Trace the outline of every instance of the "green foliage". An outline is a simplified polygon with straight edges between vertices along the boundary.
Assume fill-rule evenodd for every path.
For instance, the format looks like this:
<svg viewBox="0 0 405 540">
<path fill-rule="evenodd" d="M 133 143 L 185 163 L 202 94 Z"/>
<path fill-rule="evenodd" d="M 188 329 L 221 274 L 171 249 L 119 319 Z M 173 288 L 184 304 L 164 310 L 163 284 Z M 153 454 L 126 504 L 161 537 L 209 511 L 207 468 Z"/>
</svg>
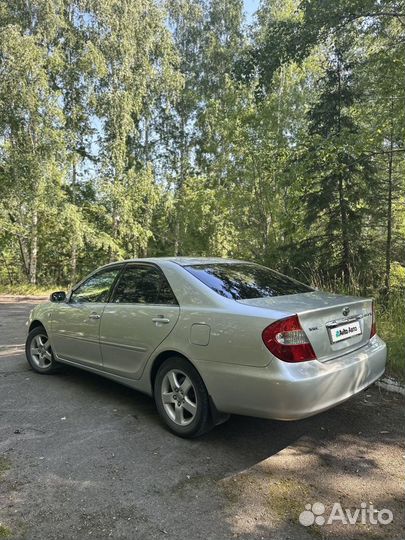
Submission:
<svg viewBox="0 0 405 540">
<path fill-rule="evenodd" d="M 243 0 L 33 0 L 27 3 L 4 0 L 0 12 L 0 283 L 14 291 L 29 281 L 33 287 L 56 283 L 68 286 L 100 264 L 119 258 L 172 254 L 233 256 L 256 260 L 307 281 L 358 294 L 379 295 L 381 324 L 396 359 L 401 348 L 398 311 L 404 308 L 396 301 L 405 285 L 405 86 L 405 10 L 402 2 L 391 0 L 264 0 L 249 27 L 245 22 Z"/>
<path fill-rule="evenodd" d="M 388 373 L 403 381 L 405 379 L 404 370 L 405 344 L 405 293 L 403 288 L 401 289 L 394 288 L 390 295 L 388 303 L 382 297 L 380 302 L 377 302 L 377 321 L 378 333 L 387 344 L 388 350 Z"/>
<path fill-rule="evenodd" d="M 308 132 L 304 143 L 306 147 L 301 156 L 303 170 L 305 174 L 303 189 L 306 208 L 305 221 L 311 232 L 315 229 L 315 234 L 310 234 L 308 240 L 316 243 L 316 250 L 319 254 L 317 263 L 321 268 L 327 266 L 330 272 L 343 275 L 348 285 L 353 267 L 365 265 L 370 256 L 367 243 L 363 231 L 369 214 L 370 198 L 376 189 L 375 169 L 364 151 L 363 142 L 358 139 L 360 130 L 352 110 L 352 106 L 358 97 L 352 81 L 354 66 L 344 62 L 341 51 L 335 47 L 324 76 L 319 82 L 320 92 L 317 100 L 309 110 Z"/>
<path fill-rule="evenodd" d="M 44 285 L 35 285 L 28 283 L 21 283 L 10 285 L 11 284 L 0 283 L 0 295 L 13 296 L 35 296 L 48 297 L 53 292 L 57 291 L 64 290 L 63 286 L 55 284 L 55 285 L 50 284 Z"/>
</svg>

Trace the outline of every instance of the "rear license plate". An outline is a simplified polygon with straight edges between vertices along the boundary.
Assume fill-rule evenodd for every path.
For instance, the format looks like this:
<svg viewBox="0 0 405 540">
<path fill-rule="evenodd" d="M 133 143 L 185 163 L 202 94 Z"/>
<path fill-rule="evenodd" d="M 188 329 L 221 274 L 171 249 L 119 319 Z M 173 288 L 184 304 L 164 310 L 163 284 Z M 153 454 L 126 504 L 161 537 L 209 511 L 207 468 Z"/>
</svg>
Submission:
<svg viewBox="0 0 405 540">
<path fill-rule="evenodd" d="M 359 335 L 361 335 L 362 332 L 359 321 L 351 321 L 353 322 L 346 323 L 329 329 L 331 342 L 334 343 Z"/>
</svg>

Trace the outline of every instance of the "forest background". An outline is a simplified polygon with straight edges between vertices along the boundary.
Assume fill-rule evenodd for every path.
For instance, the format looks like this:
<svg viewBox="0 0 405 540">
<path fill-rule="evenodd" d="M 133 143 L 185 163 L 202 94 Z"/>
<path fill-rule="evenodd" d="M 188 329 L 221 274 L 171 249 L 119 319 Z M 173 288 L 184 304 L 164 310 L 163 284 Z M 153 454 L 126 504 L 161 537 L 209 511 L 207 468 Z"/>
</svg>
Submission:
<svg viewBox="0 0 405 540">
<path fill-rule="evenodd" d="M 4 0 L 0 4 L 0 291 L 31 294 L 67 287 L 101 264 L 122 258 L 173 255 L 213 255 L 254 260 L 323 289 L 377 297 L 379 332 L 389 344 L 389 371 L 402 378 L 405 350 L 405 4 L 398 0 L 264 0 L 260 3 L 238 0 Z"/>
</svg>

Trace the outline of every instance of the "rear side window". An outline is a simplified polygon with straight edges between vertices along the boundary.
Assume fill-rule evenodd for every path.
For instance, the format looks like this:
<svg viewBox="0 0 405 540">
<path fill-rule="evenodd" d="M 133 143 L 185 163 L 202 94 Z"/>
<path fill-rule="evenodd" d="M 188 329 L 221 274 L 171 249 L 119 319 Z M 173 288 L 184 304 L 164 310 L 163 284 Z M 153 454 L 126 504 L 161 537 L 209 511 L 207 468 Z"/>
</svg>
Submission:
<svg viewBox="0 0 405 540">
<path fill-rule="evenodd" d="M 176 299 L 165 277 L 161 271 L 154 267 L 148 266 L 127 266 L 122 273 L 114 290 L 111 302 L 116 303 L 158 304 L 177 304 Z"/>
<path fill-rule="evenodd" d="M 238 263 L 218 263 L 214 264 L 189 265 L 184 268 L 213 290 L 224 297 L 236 300 L 243 300 L 255 298 L 271 297 L 310 292 L 314 290 L 310 287 L 270 269 L 256 264 Z"/>
</svg>

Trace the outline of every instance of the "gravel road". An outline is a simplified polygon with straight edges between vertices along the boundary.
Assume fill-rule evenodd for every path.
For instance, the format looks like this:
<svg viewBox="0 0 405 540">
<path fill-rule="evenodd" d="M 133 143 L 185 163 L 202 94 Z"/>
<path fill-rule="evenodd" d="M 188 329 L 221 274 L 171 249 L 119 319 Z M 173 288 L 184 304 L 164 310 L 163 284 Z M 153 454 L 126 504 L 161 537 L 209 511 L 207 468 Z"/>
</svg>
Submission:
<svg viewBox="0 0 405 540">
<path fill-rule="evenodd" d="M 25 321 L 36 300 L 0 300 L 0 538 L 37 539 L 180 539 L 188 540 L 266 539 L 375 538 L 403 538 L 404 513 L 403 508 L 404 398 L 373 387 L 333 410 L 303 421 L 286 423 L 234 416 L 226 423 L 200 439 L 189 441 L 177 438 L 166 431 L 159 420 L 152 399 L 93 374 L 67 367 L 58 375 L 37 375 L 28 368 L 24 355 Z M 297 519 L 308 503 L 322 502 L 327 517 L 334 502 L 353 510 L 363 503 L 391 510 L 395 519 L 389 524 L 345 524 L 341 522 L 305 527 Z"/>
</svg>

